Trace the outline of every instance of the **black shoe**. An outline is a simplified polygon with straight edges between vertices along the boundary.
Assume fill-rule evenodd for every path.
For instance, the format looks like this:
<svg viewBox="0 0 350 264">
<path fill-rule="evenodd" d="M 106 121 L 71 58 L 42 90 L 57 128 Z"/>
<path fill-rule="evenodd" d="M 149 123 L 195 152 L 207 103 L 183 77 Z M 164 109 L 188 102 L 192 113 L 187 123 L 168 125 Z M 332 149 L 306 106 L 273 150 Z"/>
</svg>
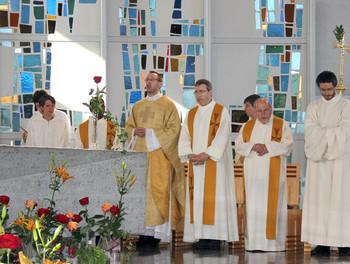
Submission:
<svg viewBox="0 0 350 264">
<path fill-rule="evenodd" d="M 158 247 L 160 240 L 161 239 L 157 239 L 151 236 L 145 236 L 141 235 L 139 239 L 140 240 L 136 242 L 136 249 L 151 248 L 158 248 Z"/>
<path fill-rule="evenodd" d="M 207 247 L 207 241 L 204 239 L 199 239 L 199 241 L 194 243 L 193 244 L 193 249 L 196 250 L 206 249 Z"/>
<path fill-rule="evenodd" d="M 266 253 L 266 251 L 260 250 L 245 250 L 251 253 Z"/>
<path fill-rule="evenodd" d="M 338 248 L 339 252 L 339 256 L 350 256 L 350 248 L 348 247 L 340 247 Z"/>
<path fill-rule="evenodd" d="M 330 247 L 328 246 L 318 246 L 312 250 L 311 253 L 312 256 L 330 256 Z"/>
<path fill-rule="evenodd" d="M 212 250 L 220 250 L 221 241 L 219 240 L 214 240 L 208 239 L 207 242 L 207 249 Z"/>
<path fill-rule="evenodd" d="M 199 241 L 193 244 L 193 249 L 196 250 L 200 250 L 204 249 L 209 250 L 220 250 L 220 246 L 221 242 L 220 240 L 204 239 L 199 239 Z"/>
</svg>

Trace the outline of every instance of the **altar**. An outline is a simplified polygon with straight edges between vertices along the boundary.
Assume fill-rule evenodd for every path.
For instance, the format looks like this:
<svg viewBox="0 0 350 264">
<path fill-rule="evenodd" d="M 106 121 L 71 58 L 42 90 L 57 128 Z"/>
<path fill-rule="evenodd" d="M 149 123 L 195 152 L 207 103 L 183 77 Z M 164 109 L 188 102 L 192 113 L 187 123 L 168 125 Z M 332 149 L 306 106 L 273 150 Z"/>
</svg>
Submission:
<svg viewBox="0 0 350 264">
<path fill-rule="evenodd" d="M 101 207 L 105 202 L 113 205 L 117 205 L 119 198 L 115 173 L 115 169 L 120 176 L 123 172 L 122 161 L 126 164 L 128 170 L 135 175 L 136 179 L 128 194 L 123 197 L 125 203 L 126 213 L 122 228 L 133 234 L 145 233 L 146 183 L 146 153 L 131 152 L 124 154 L 118 151 L 92 150 L 64 149 L 0 146 L 0 195 L 6 195 L 10 197 L 10 201 L 8 209 L 9 217 L 8 224 L 18 217 L 18 210 L 25 211 L 26 200 L 36 201 L 38 208 L 50 206 L 46 198 L 51 199 L 52 192 L 49 188 L 50 181 L 49 172 L 53 154 L 55 157 L 55 163 L 59 168 L 66 158 L 67 173 L 75 177 L 66 181 L 55 195 L 56 208 L 62 215 L 69 211 L 78 214 L 83 208 L 78 201 L 82 198 L 89 197 L 89 203 L 88 208 L 90 216 L 97 214 L 103 214 Z"/>
</svg>

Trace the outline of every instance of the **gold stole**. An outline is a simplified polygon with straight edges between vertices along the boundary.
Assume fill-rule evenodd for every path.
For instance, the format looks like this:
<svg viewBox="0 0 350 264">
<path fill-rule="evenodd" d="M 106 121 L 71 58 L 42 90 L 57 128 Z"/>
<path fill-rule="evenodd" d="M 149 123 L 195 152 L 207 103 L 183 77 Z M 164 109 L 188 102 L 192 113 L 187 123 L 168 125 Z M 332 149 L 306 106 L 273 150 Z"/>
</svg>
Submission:
<svg viewBox="0 0 350 264">
<path fill-rule="evenodd" d="M 206 162 L 205 167 L 205 177 L 204 192 L 203 215 L 203 224 L 208 225 L 214 225 L 215 215 L 215 202 L 216 180 L 216 162 L 209 158 Z M 213 110 L 211 117 L 209 130 L 208 141 L 208 148 L 212 142 L 216 135 L 216 132 L 220 124 L 222 111 L 224 106 L 220 104 L 216 103 Z M 190 216 L 190 223 L 193 223 L 193 189 L 194 183 L 193 164 L 191 160 L 189 163 L 189 177 L 188 182 L 189 182 Z M 198 109 L 198 105 L 190 110 L 188 117 L 188 127 L 191 139 L 191 149 L 193 144 L 193 124 L 195 115 Z"/>
<path fill-rule="evenodd" d="M 267 211 L 266 228 L 266 238 L 272 240 L 276 240 L 276 219 L 277 215 L 278 195 L 279 186 L 280 170 L 281 160 L 280 156 L 270 157 L 269 178 L 268 201 Z M 271 137 L 271 141 L 281 142 L 282 137 L 283 123 L 283 119 L 273 116 L 273 124 Z M 243 142 L 249 142 L 255 124 L 256 118 L 248 121 L 245 126 L 243 130 Z"/>
<path fill-rule="evenodd" d="M 84 149 L 88 149 L 89 147 L 88 132 L 88 128 L 89 120 L 86 121 L 79 125 L 79 132 L 81 141 L 84 147 Z M 116 125 L 111 122 L 113 121 L 107 121 L 107 140 L 106 149 L 110 149 L 112 148 L 116 133 Z"/>
</svg>

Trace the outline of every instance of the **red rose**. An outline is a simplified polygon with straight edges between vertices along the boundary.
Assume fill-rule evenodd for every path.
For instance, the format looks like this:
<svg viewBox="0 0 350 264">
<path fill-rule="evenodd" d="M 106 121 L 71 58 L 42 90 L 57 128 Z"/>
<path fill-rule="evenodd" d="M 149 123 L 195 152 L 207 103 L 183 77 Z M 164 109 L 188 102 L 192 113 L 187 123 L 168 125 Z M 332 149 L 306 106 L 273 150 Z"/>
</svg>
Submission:
<svg viewBox="0 0 350 264">
<path fill-rule="evenodd" d="M 50 210 L 46 208 L 39 208 L 37 211 L 37 214 L 40 218 L 43 214 L 44 215 L 46 216 L 50 214 Z"/>
<path fill-rule="evenodd" d="M 117 206 L 113 205 L 110 209 L 111 214 L 116 215 L 120 214 L 120 210 Z"/>
<path fill-rule="evenodd" d="M 93 78 L 96 84 L 100 83 L 102 78 L 101 76 L 96 76 Z"/>
<path fill-rule="evenodd" d="M 11 199 L 7 196 L 5 195 L 1 195 L 3 196 L 0 196 L 0 205 L 5 204 L 3 205 L 8 205 L 8 204 L 10 200 Z"/>
<path fill-rule="evenodd" d="M 55 219 L 59 222 L 64 224 L 68 224 L 70 220 L 67 216 L 62 214 L 59 214 L 55 216 Z"/>
<path fill-rule="evenodd" d="M 84 205 L 88 205 L 89 203 L 89 199 L 90 198 L 86 197 L 79 200 L 79 202 L 80 204 L 84 206 Z"/>
<path fill-rule="evenodd" d="M 80 215 L 74 214 L 74 218 L 73 216 L 72 220 L 78 223 L 82 221 L 82 217 Z"/>
<path fill-rule="evenodd" d="M 21 240 L 18 236 L 11 234 L 2 234 L 4 235 L 0 235 L 0 248 L 8 248 L 12 250 L 14 250 L 17 248 L 22 246 L 21 241 Z"/>
</svg>

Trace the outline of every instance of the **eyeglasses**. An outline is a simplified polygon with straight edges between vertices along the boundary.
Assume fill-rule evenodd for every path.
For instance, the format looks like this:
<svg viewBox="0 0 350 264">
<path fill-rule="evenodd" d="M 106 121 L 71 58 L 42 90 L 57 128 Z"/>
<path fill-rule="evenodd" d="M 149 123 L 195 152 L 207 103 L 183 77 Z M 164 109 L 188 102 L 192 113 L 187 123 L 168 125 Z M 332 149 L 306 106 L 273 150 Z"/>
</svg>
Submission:
<svg viewBox="0 0 350 264">
<path fill-rule="evenodd" d="M 205 90 L 199 90 L 197 91 L 192 92 L 196 95 L 198 94 L 202 94 L 209 91 Z"/>
<path fill-rule="evenodd" d="M 146 77 L 145 82 L 151 81 L 149 82 L 157 81 L 161 81 L 159 79 L 155 78 L 147 78 Z"/>
<path fill-rule="evenodd" d="M 325 93 L 330 92 L 334 90 L 334 88 L 329 88 L 327 89 L 320 89 L 321 93 Z"/>
</svg>

